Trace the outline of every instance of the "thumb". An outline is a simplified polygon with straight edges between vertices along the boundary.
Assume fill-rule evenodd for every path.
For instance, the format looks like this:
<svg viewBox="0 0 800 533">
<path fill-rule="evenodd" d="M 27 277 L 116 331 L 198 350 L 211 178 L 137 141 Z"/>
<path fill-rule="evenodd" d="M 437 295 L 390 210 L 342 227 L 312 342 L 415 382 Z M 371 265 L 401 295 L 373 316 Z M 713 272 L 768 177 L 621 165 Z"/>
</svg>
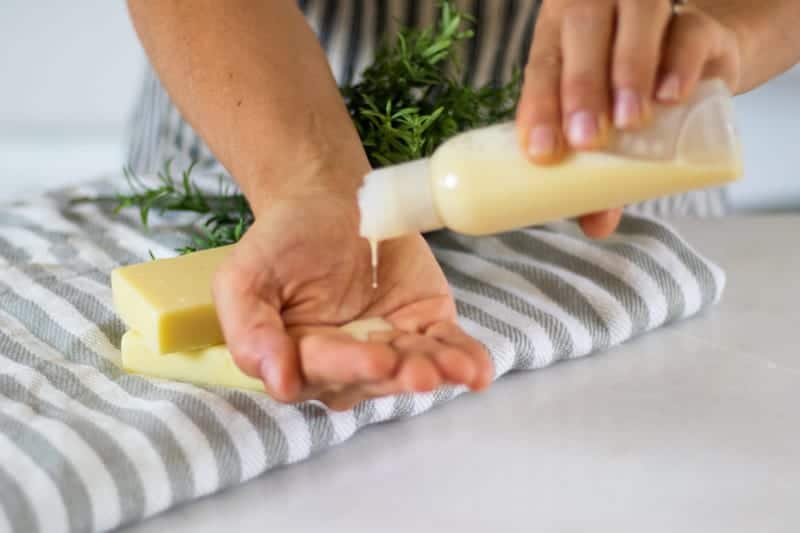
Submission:
<svg viewBox="0 0 800 533">
<path fill-rule="evenodd" d="M 263 272 L 256 274 L 232 257 L 215 276 L 213 291 L 218 317 L 229 349 L 237 366 L 246 374 L 263 380 L 268 394 L 279 401 L 289 403 L 298 400 L 302 386 L 300 369 L 295 342 L 288 334 L 280 314 L 280 306 L 277 288 L 264 287 Z"/>
</svg>

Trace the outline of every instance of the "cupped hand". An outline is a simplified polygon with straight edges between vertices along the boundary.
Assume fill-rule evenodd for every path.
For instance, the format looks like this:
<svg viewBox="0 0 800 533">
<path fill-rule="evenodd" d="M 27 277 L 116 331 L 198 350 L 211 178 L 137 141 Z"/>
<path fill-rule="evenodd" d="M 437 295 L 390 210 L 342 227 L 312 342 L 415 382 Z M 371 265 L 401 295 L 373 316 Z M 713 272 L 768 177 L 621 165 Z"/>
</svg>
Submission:
<svg viewBox="0 0 800 533">
<path fill-rule="evenodd" d="M 736 33 L 696 7 L 690 5 L 680 6 L 674 13 L 670 0 L 553 0 L 544 2 L 539 15 L 525 73 L 525 80 L 517 115 L 517 122 L 522 148 L 536 164 L 556 163 L 568 150 L 590 150 L 600 148 L 606 143 L 610 128 L 635 129 L 648 123 L 654 102 L 670 105 L 682 102 L 692 93 L 700 78 L 721 77 L 735 91 L 740 79 L 740 48 Z M 600 238 L 611 234 L 618 224 L 622 209 L 582 216 L 580 223 L 586 235 Z"/>
<path fill-rule="evenodd" d="M 247 374 L 263 379 L 270 396 L 286 403 L 318 398 L 334 409 L 346 409 L 364 399 L 403 392 L 427 392 L 445 383 L 466 385 L 475 390 L 487 387 L 492 377 L 492 365 L 484 348 L 456 325 L 456 309 L 446 280 L 423 237 L 416 235 L 383 243 L 380 249 L 379 285 L 373 289 L 369 244 L 358 233 L 358 213 L 354 198 L 330 193 L 311 193 L 272 201 L 240 241 L 215 277 L 214 296 L 226 341 L 238 366 Z M 369 317 L 382 317 L 396 329 L 391 332 L 373 334 L 367 341 L 358 341 L 338 328 L 348 322 Z"/>
</svg>

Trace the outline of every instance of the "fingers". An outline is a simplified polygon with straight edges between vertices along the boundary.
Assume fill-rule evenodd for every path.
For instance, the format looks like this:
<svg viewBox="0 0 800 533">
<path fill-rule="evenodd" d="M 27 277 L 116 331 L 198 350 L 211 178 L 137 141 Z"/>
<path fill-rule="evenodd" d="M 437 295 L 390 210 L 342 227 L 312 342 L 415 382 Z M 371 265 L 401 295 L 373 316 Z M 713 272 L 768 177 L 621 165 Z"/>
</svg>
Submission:
<svg viewBox="0 0 800 533">
<path fill-rule="evenodd" d="M 442 377 L 447 383 L 469 385 L 475 381 L 477 374 L 477 370 L 475 362 L 471 360 L 470 356 L 461 350 L 446 345 L 444 348 L 433 353 L 432 358 Z"/>
<path fill-rule="evenodd" d="M 636 0 L 619 2 L 611 73 L 614 99 L 613 120 L 615 128 L 625 129 L 641 127 L 649 117 L 650 107 L 666 29 L 671 17 L 670 3 L 665 0 Z"/>
<path fill-rule="evenodd" d="M 472 381 L 476 372 L 476 368 L 469 355 L 432 337 L 424 335 L 407 335 L 394 340 L 392 344 L 401 353 L 410 354 L 404 362 L 401 374 L 407 382 L 419 382 L 429 378 L 429 370 L 427 363 L 424 370 L 426 374 L 419 379 L 413 374 L 419 369 L 421 364 L 415 358 L 422 357 L 431 364 L 440 378 L 439 382 L 447 382 L 453 384 L 466 384 Z M 412 385 L 412 390 L 417 390 L 416 385 Z M 412 358 L 409 364 L 408 357 Z"/>
<path fill-rule="evenodd" d="M 420 352 L 412 352 L 405 355 L 397 377 L 402 386 L 404 391 L 411 392 L 428 392 L 432 391 L 442 384 L 443 381 L 434 363 L 427 354 Z"/>
<path fill-rule="evenodd" d="M 312 385 L 317 391 L 314 396 L 333 410 L 346 410 L 367 399 L 406 392 L 429 392 L 446 383 L 467 385 L 474 390 L 482 390 L 490 384 L 493 376 L 493 368 L 490 358 L 481 344 L 467 335 L 456 324 L 449 322 L 439 322 L 429 327 L 424 333 L 402 333 L 386 336 L 385 332 L 371 336 L 373 343 L 380 338 L 399 355 L 400 361 L 394 376 L 369 382 L 355 380 L 348 384 L 339 383 L 319 384 Z M 329 338 L 314 345 L 301 341 L 301 352 L 305 355 L 307 349 L 334 348 L 334 342 L 342 339 Z M 356 378 L 353 374 L 347 378 Z"/>
<path fill-rule="evenodd" d="M 537 23 L 528 63 L 525 70 L 525 78 L 517 113 L 517 126 L 522 150 L 533 162 L 543 164 L 555 162 L 563 155 L 564 147 L 561 124 L 561 101 L 560 96 L 561 64 L 560 25 L 556 21 L 548 19 L 547 15 L 542 15 Z"/>
<path fill-rule="evenodd" d="M 613 112 L 614 126 L 622 128 L 639 127 L 647 117 L 658 60 L 663 32 L 667 22 L 668 3 L 663 1 L 663 13 L 653 12 L 654 1 L 638 0 L 629 2 L 620 2 L 615 11 L 613 3 L 599 2 L 577 4 L 564 12 L 562 43 L 565 61 L 562 84 L 563 109 L 568 140 L 573 147 L 579 149 L 589 149 L 601 147 L 607 139 L 611 99 L 610 94 L 613 87 Z M 581 223 L 584 232 L 591 237 L 605 237 L 615 230 L 621 214 L 616 210 L 582 217 Z"/>
<path fill-rule="evenodd" d="M 268 393 L 274 398 L 283 402 L 294 402 L 298 397 L 302 385 L 295 343 L 288 335 L 280 317 L 276 301 L 269 298 L 257 274 L 252 273 L 234 260 L 224 265 L 215 277 L 213 292 L 218 315 L 227 344 L 236 363 L 246 374 L 263 380 Z"/>
<path fill-rule="evenodd" d="M 614 24 L 614 14 L 613 3 L 604 1 L 574 3 L 564 10 L 561 37 L 563 57 L 563 69 L 561 82 L 562 110 L 567 141 L 573 149 L 593 149 L 604 145 L 608 133 L 610 93 L 608 76 Z"/>
<path fill-rule="evenodd" d="M 472 380 L 458 381 L 474 390 L 483 390 L 490 384 L 494 375 L 494 370 L 492 362 L 484 346 L 476 340 L 465 333 L 458 325 L 451 322 L 439 322 L 426 330 L 425 334 L 430 337 L 449 347 L 457 349 L 472 362 Z"/>
<path fill-rule="evenodd" d="M 682 101 L 689 95 L 700 78 L 709 53 L 709 42 L 704 26 L 699 20 L 687 13 L 674 16 L 671 26 L 662 62 L 662 71 L 660 83 L 656 93 L 656 98 L 663 103 L 676 103 Z"/>
<path fill-rule="evenodd" d="M 662 60 L 660 80 L 656 93 L 656 99 L 663 103 L 679 103 L 691 95 L 700 79 L 704 77 L 722 77 L 733 90 L 738 84 L 738 58 L 734 41 L 721 26 L 702 12 L 687 8 L 672 18 Z"/>
<path fill-rule="evenodd" d="M 579 219 L 579 223 L 583 231 L 588 237 L 596 239 L 602 239 L 611 235 L 617 228 L 621 219 L 624 210 L 620 208 L 607 211 L 585 215 Z"/>
<path fill-rule="evenodd" d="M 474 390 L 481 390 L 488 386 L 493 376 L 493 365 L 484 347 L 465 333 L 453 322 L 439 321 L 427 326 L 423 332 L 396 330 L 371 333 L 368 341 L 354 339 L 335 327 L 311 327 L 293 328 L 290 333 L 296 340 L 306 386 L 303 398 L 317 398 L 334 410 L 345 410 L 365 399 L 405 392 L 429 392 L 444 384 L 465 385 Z"/>
<path fill-rule="evenodd" d="M 330 387 L 334 385 L 358 388 L 364 397 L 403 392 L 429 392 L 445 383 L 468 386 L 476 391 L 487 387 L 493 376 L 493 368 L 489 357 L 482 345 L 467 335 L 455 324 L 448 322 L 439 322 L 429 327 L 424 333 L 397 333 L 387 337 L 385 333 L 371 336 L 372 342 L 364 343 L 333 337 L 311 337 L 300 341 L 301 357 L 306 378 L 314 386 Z M 397 361 L 396 366 L 384 365 L 362 367 L 360 371 L 351 365 L 339 364 L 343 352 L 348 357 L 362 349 L 365 356 L 368 352 L 374 361 L 380 361 L 377 350 L 385 336 L 385 361 Z M 335 390 L 324 397 L 330 399 L 344 391 Z M 398 358 L 392 360 L 389 351 Z"/>
<path fill-rule="evenodd" d="M 630 129 L 644 126 L 650 117 L 652 102 L 673 103 L 682 101 L 693 92 L 701 77 L 722 77 L 733 90 L 738 86 L 741 66 L 735 35 L 697 8 L 687 7 L 674 14 L 667 0 L 578 0 L 570 2 L 544 3 L 535 31 L 517 115 L 517 123 L 522 151 L 535 163 L 550 163 L 559 160 L 566 147 L 579 150 L 599 148 L 604 145 L 607 136 L 610 116 L 616 128 Z"/>
<path fill-rule="evenodd" d="M 397 354 L 388 344 L 377 342 L 361 342 L 344 335 L 311 335 L 303 337 L 299 341 L 302 371 L 307 382 L 312 385 L 347 385 L 372 382 L 389 379 L 395 375 L 399 359 Z"/>
</svg>

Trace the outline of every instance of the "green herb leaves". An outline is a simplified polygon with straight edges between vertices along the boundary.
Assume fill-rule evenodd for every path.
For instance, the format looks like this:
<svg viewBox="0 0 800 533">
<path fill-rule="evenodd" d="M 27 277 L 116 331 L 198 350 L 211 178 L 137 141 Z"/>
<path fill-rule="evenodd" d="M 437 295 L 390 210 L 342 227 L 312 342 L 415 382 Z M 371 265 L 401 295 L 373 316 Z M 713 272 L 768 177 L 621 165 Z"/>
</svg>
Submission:
<svg viewBox="0 0 800 533">
<path fill-rule="evenodd" d="M 439 19 L 434 29 L 401 29 L 394 42 L 380 47 L 372 64 L 364 71 L 360 82 L 342 88 L 342 93 L 371 163 L 376 167 L 399 163 L 428 156 L 443 142 L 457 133 L 511 118 L 519 95 L 521 76 L 517 70 L 508 84 L 498 87 L 489 85 L 476 90 L 464 85 L 456 58 L 457 45 L 473 37 L 468 16 L 457 11 L 449 0 L 441 3 Z"/>
<path fill-rule="evenodd" d="M 428 156 L 444 141 L 460 132 L 506 120 L 513 115 L 520 90 L 521 78 L 519 71 L 515 72 L 510 82 L 501 86 L 489 85 L 475 89 L 464 84 L 456 54 L 457 46 L 473 37 L 470 17 L 456 9 L 451 0 L 440 2 L 440 14 L 435 27 L 425 29 L 402 28 L 393 41 L 385 43 L 377 51 L 374 62 L 364 71 L 358 83 L 340 88 L 348 109 L 372 165 L 378 167 L 404 162 Z M 173 180 L 168 163 L 156 186 L 148 186 L 129 172 L 125 173 L 131 193 L 114 197 L 115 209 L 138 208 L 143 226 L 147 226 L 149 212 L 189 211 L 204 215 L 201 222 L 202 236 L 196 237 L 192 244 L 178 250 L 184 253 L 236 243 L 253 222 L 253 215 L 243 195 L 221 187 L 219 194 L 213 195 L 200 190 L 190 179 L 191 166 L 182 173 L 180 180 Z M 98 197 L 87 201 L 109 201 Z"/>
<path fill-rule="evenodd" d="M 127 168 L 123 171 L 131 192 L 126 195 L 121 194 L 111 197 L 75 198 L 72 203 L 100 202 L 113 203 L 115 212 L 128 208 L 138 208 L 141 223 L 147 229 L 150 212 L 164 213 L 169 212 L 192 212 L 201 215 L 200 228 L 201 235 L 194 238 L 191 244 L 177 250 L 183 254 L 199 250 L 232 244 L 238 241 L 253 221 L 253 214 L 244 195 L 234 190 L 220 177 L 219 191 L 215 194 L 200 189 L 191 179 L 194 164 L 182 172 L 178 181 L 172 175 L 170 162 L 167 162 L 163 171 L 158 173 L 158 181 L 156 185 L 147 184 Z"/>
</svg>

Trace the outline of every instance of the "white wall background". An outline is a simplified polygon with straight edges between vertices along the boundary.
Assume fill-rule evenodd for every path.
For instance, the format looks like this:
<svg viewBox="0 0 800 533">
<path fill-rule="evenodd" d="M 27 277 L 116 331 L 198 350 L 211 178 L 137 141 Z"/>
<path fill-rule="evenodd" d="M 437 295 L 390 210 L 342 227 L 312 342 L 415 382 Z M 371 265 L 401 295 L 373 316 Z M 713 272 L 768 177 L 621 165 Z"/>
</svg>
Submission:
<svg viewBox="0 0 800 533">
<path fill-rule="evenodd" d="M 756 90 L 738 97 L 735 101 L 739 122 L 739 127 L 745 154 L 745 177 L 730 188 L 733 204 L 744 209 L 764 209 L 769 210 L 800 209 L 800 65 Z"/>
<path fill-rule="evenodd" d="M 1 0 L 0 7 L 0 181 L 0 200 L 18 195 L 21 191 L 36 192 L 46 188 L 119 170 L 123 163 L 121 148 L 125 123 L 138 88 L 144 57 L 130 24 L 123 0 Z M 771 208 L 800 207 L 800 67 L 755 92 L 736 98 L 746 159 L 746 177 L 732 188 L 732 197 L 737 205 L 747 208 Z"/>
<path fill-rule="evenodd" d="M 121 147 L 124 127 L 139 85 L 144 57 L 128 18 L 124 0 L 3 0 L 0 4 L 0 128 L 0 199 L 37 186 L 47 187 L 120 169 L 123 162 Z"/>
</svg>

